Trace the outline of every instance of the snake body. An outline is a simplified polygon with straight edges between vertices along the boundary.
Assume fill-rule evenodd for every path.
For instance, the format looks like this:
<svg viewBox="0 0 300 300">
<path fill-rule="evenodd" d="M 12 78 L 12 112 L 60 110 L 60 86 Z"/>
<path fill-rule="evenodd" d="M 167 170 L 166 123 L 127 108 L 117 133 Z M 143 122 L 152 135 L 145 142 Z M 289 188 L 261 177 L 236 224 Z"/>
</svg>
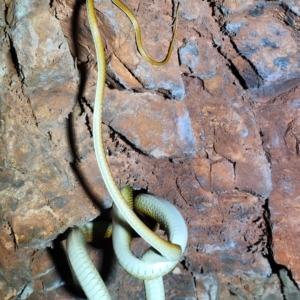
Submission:
<svg viewBox="0 0 300 300">
<path fill-rule="evenodd" d="M 81 286 L 85 294 L 89 300 L 100 300 L 98 299 L 109 300 L 110 298 L 106 286 L 90 258 L 85 246 L 85 238 L 83 233 L 81 229 L 75 226 L 70 233 L 67 239 L 67 251 L 68 257 L 72 270 Z"/>
<path fill-rule="evenodd" d="M 113 215 L 113 246 L 119 262 L 126 271 L 133 276 L 145 280 L 158 278 L 166 274 L 174 268 L 178 261 L 179 260 L 173 260 L 171 261 L 159 254 L 152 248 L 148 249 L 144 254 L 141 260 L 135 257 L 131 252 L 130 245 L 131 236 L 130 234 L 131 228 L 117 208 L 114 208 Z M 146 194 L 139 194 L 134 200 L 134 208 L 139 211 L 150 216 L 165 228 L 170 241 L 179 245 L 183 249 L 185 249 L 187 241 L 187 229 L 184 221 L 181 215 L 173 205 L 161 198 Z"/>
<path fill-rule="evenodd" d="M 147 300 L 153 300 L 164 299 L 164 291 L 162 277 L 174 268 L 178 261 L 170 261 L 156 252 L 151 248 L 146 251 L 141 259 L 136 258 L 130 250 L 131 228 L 115 206 L 113 209 L 113 247 L 119 262 L 128 273 L 137 278 L 144 280 Z M 96 300 L 98 299 L 109 300 L 110 296 L 102 279 L 99 275 L 90 258 L 85 247 L 85 241 L 91 237 L 99 227 L 95 228 L 95 224 L 91 222 L 84 225 L 80 228 L 76 227 L 70 233 L 67 240 L 67 251 L 69 259 L 75 278 L 80 284 L 89 300 Z M 175 207 L 165 200 L 148 194 L 140 194 L 134 199 L 134 203 L 130 205 L 141 212 L 150 216 L 160 223 L 167 232 L 171 242 L 176 242 L 184 249 L 186 246 L 188 233 L 185 223 L 181 215 Z M 123 187 L 121 192 L 127 202 L 131 197 L 131 189 L 128 187 Z M 104 223 L 105 230 L 96 232 L 103 237 L 108 236 L 111 231 Z"/>
<path fill-rule="evenodd" d="M 93 0 L 87 0 L 87 8 L 89 21 L 96 50 L 98 74 L 94 109 L 93 132 L 94 145 L 97 162 L 106 187 L 115 204 L 131 227 L 147 242 L 164 256 L 171 260 L 176 260 L 180 258 L 182 254 L 182 250 L 180 246 L 166 241 L 151 231 L 137 216 L 127 204 L 118 187 L 113 177 L 107 162 L 103 143 L 102 128 L 101 130 L 104 92 L 106 68 L 105 67 L 105 55 L 100 33 L 98 29 L 94 7 Z"/>
<path fill-rule="evenodd" d="M 138 48 L 139 52 L 143 58 L 152 64 L 157 66 L 161 66 L 165 64 L 170 60 L 172 52 L 174 46 L 175 38 L 176 33 L 178 24 L 178 15 L 180 6 L 179 2 L 176 9 L 176 15 L 172 39 L 169 47 L 168 52 L 164 60 L 160 61 L 157 61 L 151 58 L 146 52 L 142 44 L 141 32 L 140 27 L 135 17 L 131 11 L 122 1 L 118 0 L 112 0 L 112 2 L 122 10 L 128 17 L 132 23 L 134 27 L 135 31 L 137 48 Z"/>
<path fill-rule="evenodd" d="M 147 293 L 147 299 L 157 299 L 156 291 L 163 289 L 161 276 L 173 269 L 181 257 L 187 242 L 187 230 L 186 225 L 181 215 L 174 206 L 162 199 L 150 195 L 142 194 L 136 197 L 133 204 L 128 205 L 127 201 L 118 187 L 114 180 L 106 159 L 101 128 L 104 91 L 106 70 L 105 55 L 103 46 L 96 19 L 93 0 L 86 0 L 88 18 L 96 51 L 98 73 L 94 109 L 93 132 L 94 147 L 97 161 L 104 183 L 114 202 L 113 213 L 113 244 L 115 252 L 121 264 L 127 272 L 138 278 L 145 279 L 145 286 Z M 101 278 L 97 272 L 84 248 L 83 233 L 81 229 L 75 228 L 68 237 L 67 244 L 67 253 L 73 270 L 84 291 L 89 299 L 110 299 L 109 295 Z M 132 206 L 157 220 L 163 226 L 167 232 L 170 242 L 163 239 L 150 230 L 137 216 L 133 211 Z M 134 257 L 130 250 L 131 228 L 153 247 L 146 251 L 141 260 Z M 129 10 L 121 1 L 113 0 L 130 18 L 133 23 L 133 18 L 128 15 Z M 169 52 L 164 62 L 156 62 L 150 59 L 152 64 L 161 65 L 167 62 L 170 57 Z M 136 28 L 137 44 L 140 40 L 140 33 Z M 174 45 L 174 35 L 168 52 Z M 160 294 L 161 299 L 165 298 Z M 176 15 L 178 16 L 178 6 Z M 176 19 L 175 32 L 177 24 Z"/>
</svg>

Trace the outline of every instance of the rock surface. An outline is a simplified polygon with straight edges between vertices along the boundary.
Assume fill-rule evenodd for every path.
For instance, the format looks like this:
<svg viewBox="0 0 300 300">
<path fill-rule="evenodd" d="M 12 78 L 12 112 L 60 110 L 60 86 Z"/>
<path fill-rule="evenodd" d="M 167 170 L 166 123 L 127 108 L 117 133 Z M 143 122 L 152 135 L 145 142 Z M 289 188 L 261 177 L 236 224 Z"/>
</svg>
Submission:
<svg viewBox="0 0 300 300">
<path fill-rule="evenodd" d="M 257 109 L 257 114 L 262 133 L 262 138 L 264 142 L 264 148 L 272 165 L 272 175 L 273 189 L 269 198 L 269 207 L 272 224 L 273 238 L 273 249 L 275 261 L 280 264 L 285 266 L 293 272 L 293 278 L 300 285 L 299 251 L 300 251 L 297 241 L 300 234 L 299 227 L 295 225 L 298 223 L 300 186 L 299 157 L 299 144 L 300 116 L 299 112 L 300 98 L 300 90 L 298 86 L 289 92 L 283 94 L 276 98 L 274 102 L 268 105 Z"/>
<path fill-rule="evenodd" d="M 299 5 L 296 1 L 266 2 L 249 1 L 239 2 L 229 0 L 209 2 L 187 0 L 181 3 L 179 26 L 174 50 L 170 62 L 162 67 L 156 67 L 143 60 L 136 48 L 133 27 L 126 15 L 108 0 L 95 1 L 98 22 L 105 45 L 107 64 L 103 130 L 108 161 L 118 186 L 129 184 L 136 190 L 143 190 L 164 198 L 177 206 L 187 223 L 189 230 L 188 246 L 182 260 L 172 272 L 164 277 L 166 299 L 298 299 L 300 283 L 299 253 L 300 149 L 300 96 Z M 84 295 L 74 287 L 64 248 L 68 229 L 96 218 L 108 218 L 112 201 L 100 176 L 94 153 L 92 136 L 93 112 L 96 81 L 96 57 L 83 1 L 57 0 L 49 2 L 8 0 L 0 3 L 0 159 L 0 218 L 1 224 L 0 247 L 0 299 L 82 299 Z M 130 0 L 126 2 L 140 22 L 144 47 L 151 57 L 161 61 L 166 54 L 172 34 L 172 22 L 176 5 L 171 1 L 138 2 Z M 92 258 L 99 268 L 113 299 L 145 299 L 143 282 L 133 278 L 123 271 L 112 255 L 111 241 L 105 241 L 87 246 Z M 131 247 L 139 254 L 145 243 L 136 237 Z"/>
</svg>

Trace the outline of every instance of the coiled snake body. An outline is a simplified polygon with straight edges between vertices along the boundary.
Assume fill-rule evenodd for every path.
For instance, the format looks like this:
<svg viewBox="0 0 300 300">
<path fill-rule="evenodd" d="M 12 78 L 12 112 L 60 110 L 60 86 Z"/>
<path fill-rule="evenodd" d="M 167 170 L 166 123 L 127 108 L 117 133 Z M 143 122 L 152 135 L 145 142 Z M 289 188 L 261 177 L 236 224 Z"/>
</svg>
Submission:
<svg viewBox="0 0 300 300">
<path fill-rule="evenodd" d="M 98 73 L 94 110 L 93 133 L 94 145 L 97 162 L 105 184 L 114 202 L 113 213 L 113 245 L 117 258 L 124 269 L 133 276 L 145 280 L 145 284 L 147 299 L 164 299 L 162 276 L 174 268 L 182 255 L 187 243 L 187 228 L 183 218 L 175 207 L 163 199 L 145 194 L 139 194 L 132 203 L 131 189 L 127 187 L 120 190 L 114 180 L 106 159 L 101 128 L 102 120 L 102 111 L 106 71 L 105 66 L 105 54 L 97 24 L 93 0 L 87 0 L 86 4 L 90 26 L 96 50 Z M 67 254 L 74 273 L 86 295 L 90 299 L 110 299 L 105 285 L 89 257 L 85 248 L 84 231 L 89 231 L 88 227 L 81 229 L 75 227 L 68 236 L 67 243 Z M 130 251 L 131 228 L 135 230 L 142 238 L 150 244 L 151 248 L 146 251 L 141 260 L 136 258 Z M 145 214 L 149 215 L 162 225 L 168 234 L 169 242 L 157 235 L 142 222 L 133 211 L 133 207 Z M 128 13 L 129 9 L 119 0 L 112 0 L 117 5 L 123 4 L 119 7 L 133 20 Z M 170 57 L 169 53 L 163 62 L 156 62 L 156 65 L 161 65 L 167 62 Z M 172 51 L 175 31 L 169 51 Z M 140 33 L 136 43 L 141 45 Z"/>
</svg>

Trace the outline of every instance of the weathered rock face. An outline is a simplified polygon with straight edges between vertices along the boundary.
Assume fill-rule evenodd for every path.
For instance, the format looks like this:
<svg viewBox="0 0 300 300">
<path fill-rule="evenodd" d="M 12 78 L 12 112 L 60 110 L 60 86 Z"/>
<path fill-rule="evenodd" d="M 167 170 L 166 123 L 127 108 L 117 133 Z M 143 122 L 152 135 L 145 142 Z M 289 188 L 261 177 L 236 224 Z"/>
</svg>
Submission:
<svg viewBox="0 0 300 300">
<path fill-rule="evenodd" d="M 298 222 L 300 186 L 299 157 L 299 145 L 300 115 L 299 111 L 300 99 L 300 89 L 297 87 L 288 92 L 281 95 L 268 105 L 257 109 L 257 114 L 262 133 L 262 138 L 264 142 L 264 148 L 269 157 L 272 167 L 272 173 L 273 189 L 270 195 L 269 204 L 273 235 L 273 248 L 275 261 L 285 266 L 293 272 L 294 279 L 299 285 L 300 281 L 299 256 L 299 246 L 297 242 L 300 233 L 299 231 Z"/>
<path fill-rule="evenodd" d="M 143 60 L 137 51 L 132 26 L 126 15 L 108 0 L 95 1 L 99 26 L 104 40 L 107 59 L 107 83 L 105 94 L 103 129 L 108 160 L 115 179 L 120 186 L 127 184 L 164 198 L 176 205 L 186 220 L 189 230 L 188 246 L 182 261 L 164 280 L 167 299 L 297 299 L 300 295 L 294 283 L 300 285 L 299 252 L 299 210 L 300 180 L 299 167 L 300 139 L 299 38 L 299 5 L 295 1 L 269 2 L 246 1 L 242 3 L 228 0 L 211 3 L 189 0 L 181 3 L 179 26 L 174 52 L 169 63 L 162 67 L 156 67 Z M 96 57 L 83 1 L 59 0 L 50 2 L 8 0 L 0 4 L 0 82 L 0 218 L 1 224 L 0 247 L 0 297 L 4 299 L 80 299 L 81 295 L 73 286 L 64 248 L 67 229 L 94 219 L 101 213 L 108 219 L 112 200 L 106 190 L 95 160 L 92 137 L 93 111 L 96 80 Z M 161 60 L 165 57 L 172 34 L 171 27 L 175 5 L 170 1 L 140 2 L 128 0 L 127 4 L 134 12 L 141 25 L 144 47 L 151 57 Z M 113 299 L 141 299 L 145 296 L 142 282 L 126 274 L 111 255 L 112 251 L 110 241 L 88 247 L 96 266 L 102 264 L 102 273 Z M 133 249 L 138 253 L 146 245 L 139 239 L 133 239 Z"/>
</svg>

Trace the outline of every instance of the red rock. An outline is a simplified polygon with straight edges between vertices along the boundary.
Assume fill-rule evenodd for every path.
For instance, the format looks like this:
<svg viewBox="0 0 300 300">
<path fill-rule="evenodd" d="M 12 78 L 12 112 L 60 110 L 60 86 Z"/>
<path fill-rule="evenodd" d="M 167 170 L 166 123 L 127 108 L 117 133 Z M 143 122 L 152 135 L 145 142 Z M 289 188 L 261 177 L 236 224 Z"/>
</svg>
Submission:
<svg viewBox="0 0 300 300">
<path fill-rule="evenodd" d="M 297 132 L 299 115 L 298 109 L 300 92 L 299 88 L 295 88 L 275 99 L 275 101 L 258 109 L 258 116 L 262 132 L 264 144 L 264 148 L 269 155 L 272 168 L 272 181 L 274 186 L 269 198 L 269 202 L 270 216 L 272 223 L 273 248 L 275 261 L 280 264 L 287 266 L 291 271 L 299 287 L 300 277 L 300 272 L 298 258 L 299 245 L 295 242 L 300 233 L 298 229 L 298 215 L 299 209 L 298 200 L 300 191 L 299 186 L 299 180 L 300 176 L 299 169 L 299 160 Z"/>
<path fill-rule="evenodd" d="M 124 13 L 107 0 L 96 3 L 98 23 L 105 43 L 108 71 L 105 95 L 103 132 L 108 162 L 118 185 L 130 184 L 135 190 L 144 189 L 175 204 L 186 220 L 189 230 L 189 241 L 182 262 L 164 279 L 167 299 L 179 297 L 195 299 L 203 297 L 281 299 L 297 295 L 292 279 L 299 283 L 298 209 L 299 181 L 299 89 L 294 87 L 299 83 L 297 42 L 297 5 L 285 0 L 286 10 L 274 3 L 254 6 L 252 2 L 238 3 L 230 1 L 216 2 L 213 6 L 207 2 L 184 1 L 181 6 L 179 28 L 172 57 L 168 65 L 157 68 L 143 61 L 136 48 L 132 25 Z M 22 2 L 0 4 L 0 83 L 0 172 L 1 220 L 0 297 L 4 299 L 15 297 L 31 299 L 79 299 L 80 294 L 75 293 L 69 274 L 61 273 L 60 269 L 68 270 L 64 249 L 58 240 L 64 240 L 67 228 L 92 220 L 111 205 L 112 201 L 103 183 L 95 159 L 92 137 L 93 112 L 96 77 L 95 53 L 84 4 L 73 0 L 61 0 L 49 4 L 33 2 L 29 8 Z M 142 28 L 142 36 L 146 51 L 155 59 L 164 59 L 171 38 L 174 6 L 171 1 L 151 3 L 131 1 L 126 2 L 134 11 Z M 143 282 L 131 277 L 113 260 L 111 247 L 105 243 L 88 247 L 94 261 L 106 271 L 106 283 L 113 299 L 144 298 Z M 140 254 L 143 248 L 140 239 L 134 239 L 133 246 Z M 289 277 L 277 268 L 281 265 L 290 270 Z"/>
<path fill-rule="evenodd" d="M 234 189 L 234 169 L 233 164 L 225 160 L 221 161 L 219 161 L 211 165 L 211 180 L 212 190 L 218 193 L 223 191 L 228 191 Z"/>
</svg>

